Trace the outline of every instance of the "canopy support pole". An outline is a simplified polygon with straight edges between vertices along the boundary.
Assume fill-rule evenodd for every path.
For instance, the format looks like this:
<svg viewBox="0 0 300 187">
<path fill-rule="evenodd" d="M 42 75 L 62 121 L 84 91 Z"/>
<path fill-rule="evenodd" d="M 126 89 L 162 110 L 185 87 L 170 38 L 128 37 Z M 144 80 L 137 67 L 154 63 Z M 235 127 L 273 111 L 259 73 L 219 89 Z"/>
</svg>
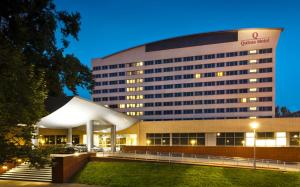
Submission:
<svg viewBox="0 0 300 187">
<path fill-rule="evenodd" d="M 111 150 L 112 152 L 116 152 L 116 127 L 117 126 L 113 125 L 111 127 Z"/>
<path fill-rule="evenodd" d="M 86 125 L 86 135 L 87 139 L 86 143 L 87 141 L 87 147 L 89 153 L 93 147 L 93 126 L 94 122 L 93 120 L 89 120 Z"/>
<path fill-rule="evenodd" d="M 68 144 L 71 145 L 72 145 L 72 128 L 68 128 Z"/>
</svg>

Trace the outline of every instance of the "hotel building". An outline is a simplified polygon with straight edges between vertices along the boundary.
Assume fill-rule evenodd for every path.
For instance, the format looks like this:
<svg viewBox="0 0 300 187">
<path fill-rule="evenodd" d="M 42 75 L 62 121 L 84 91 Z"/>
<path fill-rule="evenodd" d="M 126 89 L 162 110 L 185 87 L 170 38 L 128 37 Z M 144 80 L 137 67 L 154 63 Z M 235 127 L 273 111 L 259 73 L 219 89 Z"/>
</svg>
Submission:
<svg viewBox="0 0 300 187">
<path fill-rule="evenodd" d="M 254 139 L 256 135 L 256 145 L 262 147 L 279 147 L 300 146 L 300 118 L 275 118 L 275 55 L 277 42 L 282 29 L 278 28 L 271 29 L 244 29 L 191 35 L 158 41 L 128 49 L 111 55 L 93 60 L 93 73 L 96 84 L 93 95 L 93 102 L 76 97 L 63 103 L 54 110 L 48 110 L 51 114 L 43 118 L 39 124 L 41 136 L 44 144 L 64 144 L 68 142 L 75 144 L 81 143 L 105 147 L 111 147 L 113 141 L 119 146 L 125 145 L 180 146 L 243 146 L 250 147 L 254 145 Z M 255 136 L 250 126 L 253 121 L 259 124 Z M 113 135 L 107 128 L 115 127 L 117 134 Z"/>
<path fill-rule="evenodd" d="M 275 117 L 275 60 L 277 44 L 282 28 L 260 28 L 256 29 L 244 29 L 205 33 L 177 37 L 154 42 L 127 49 L 101 58 L 92 59 L 95 87 L 93 91 L 93 101 L 144 121 L 226 119 L 267 118 Z"/>
</svg>

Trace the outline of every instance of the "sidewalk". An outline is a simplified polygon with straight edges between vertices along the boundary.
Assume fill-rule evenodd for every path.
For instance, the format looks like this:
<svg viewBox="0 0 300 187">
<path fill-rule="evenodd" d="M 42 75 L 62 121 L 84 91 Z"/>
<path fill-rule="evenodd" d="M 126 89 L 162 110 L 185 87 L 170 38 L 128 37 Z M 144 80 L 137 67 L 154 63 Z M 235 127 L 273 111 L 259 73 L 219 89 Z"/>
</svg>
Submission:
<svg viewBox="0 0 300 187">
<path fill-rule="evenodd" d="M 191 164 L 200 165 L 208 165 L 215 166 L 230 167 L 253 168 L 253 160 L 251 159 L 239 158 L 219 157 L 199 155 L 195 155 L 194 157 L 186 157 L 183 155 L 174 154 L 177 156 L 171 155 L 161 155 L 159 152 L 157 155 L 151 154 L 143 154 L 127 153 L 118 152 L 114 153 L 98 153 L 96 157 L 107 157 L 126 158 L 132 160 L 137 159 L 139 160 L 164 162 L 177 163 Z M 274 163 L 274 161 L 268 160 L 257 160 L 256 164 L 257 169 L 274 170 L 287 171 L 300 172 L 300 167 L 299 163 Z"/>
</svg>

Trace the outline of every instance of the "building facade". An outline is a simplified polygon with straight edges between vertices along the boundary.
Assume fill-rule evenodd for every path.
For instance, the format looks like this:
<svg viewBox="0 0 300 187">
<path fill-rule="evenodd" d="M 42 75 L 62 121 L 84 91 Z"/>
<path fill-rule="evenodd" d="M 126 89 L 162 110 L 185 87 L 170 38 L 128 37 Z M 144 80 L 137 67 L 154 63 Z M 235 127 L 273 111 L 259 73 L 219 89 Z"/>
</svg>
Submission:
<svg viewBox="0 0 300 187">
<path fill-rule="evenodd" d="M 184 36 L 159 41 L 131 48 L 105 57 L 92 59 L 93 73 L 96 85 L 93 91 L 93 101 L 127 114 L 146 121 L 179 120 L 229 119 L 256 118 L 271 118 L 275 116 L 275 61 L 277 43 L 282 29 L 278 28 L 245 29 L 206 33 Z"/>
<path fill-rule="evenodd" d="M 261 147 L 300 147 L 300 118 L 262 118 L 260 119 L 240 119 L 206 120 L 160 121 L 140 121 L 136 123 L 128 128 L 118 132 L 116 142 L 118 147 L 125 145 L 156 146 L 227 146 L 252 147 L 254 143 L 254 137 L 253 130 L 250 126 L 250 123 L 254 121 L 260 124 L 256 130 L 256 146 Z M 41 139 L 45 145 L 66 144 L 68 141 L 68 129 L 41 129 L 40 130 Z M 101 147 L 110 147 L 111 140 L 110 133 L 105 133 L 101 131 L 94 131 L 94 145 Z M 74 144 L 82 143 L 86 144 L 86 133 L 85 128 L 77 127 L 72 129 L 73 133 L 72 142 Z"/>
</svg>

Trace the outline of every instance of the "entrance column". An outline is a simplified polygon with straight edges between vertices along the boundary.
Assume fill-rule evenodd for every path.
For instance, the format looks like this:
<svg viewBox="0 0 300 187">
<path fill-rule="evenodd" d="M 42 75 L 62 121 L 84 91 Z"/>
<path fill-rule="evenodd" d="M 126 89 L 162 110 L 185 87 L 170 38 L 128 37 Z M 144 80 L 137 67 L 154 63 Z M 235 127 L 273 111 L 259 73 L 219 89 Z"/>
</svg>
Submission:
<svg viewBox="0 0 300 187">
<path fill-rule="evenodd" d="M 88 152 L 90 152 L 93 146 L 93 120 L 89 120 L 86 125 L 86 135 L 87 139 L 86 143 L 87 141 L 87 146 Z"/>
<path fill-rule="evenodd" d="M 72 128 L 68 128 L 68 144 L 71 145 L 72 145 Z"/>
<path fill-rule="evenodd" d="M 116 152 L 116 127 L 117 126 L 113 125 L 111 127 L 111 150 L 112 152 Z"/>
</svg>

